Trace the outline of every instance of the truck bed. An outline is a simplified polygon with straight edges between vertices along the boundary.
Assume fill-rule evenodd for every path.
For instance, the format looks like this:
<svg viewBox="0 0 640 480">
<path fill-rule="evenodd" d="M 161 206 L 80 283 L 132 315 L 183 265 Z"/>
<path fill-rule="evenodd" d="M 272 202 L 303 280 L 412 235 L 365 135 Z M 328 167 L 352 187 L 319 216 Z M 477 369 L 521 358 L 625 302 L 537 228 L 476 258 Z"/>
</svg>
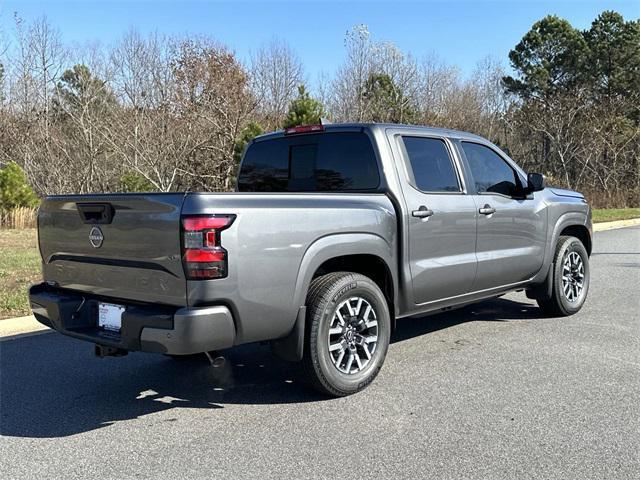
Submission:
<svg viewBox="0 0 640 480">
<path fill-rule="evenodd" d="M 295 321 L 298 306 L 304 303 L 304 299 L 296 299 L 294 287 L 308 267 L 302 265 L 304 256 L 313 250 L 313 245 L 329 237 L 341 236 L 347 253 L 349 244 L 362 236 L 377 239 L 386 250 L 385 257 L 395 258 L 396 217 L 391 201 L 383 194 L 341 193 L 153 193 L 68 196 L 50 196 L 43 202 L 39 216 L 40 248 L 43 259 L 43 277 L 48 286 L 110 299 L 119 304 L 126 301 L 182 307 L 203 307 L 219 304 L 228 306 L 235 318 L 243 318 L 236 326 L 238 343 L 274 338 L 287 334 Z M 228 253 L 228 273 L 225 278 L 206 280 L 188 280 L 183 269 L 181 237 L 181 218 L 194 215 L 235 215 L 234 223 L 222 233 L 222 245 Z M 113 210 L 112 218 L 103 221 L 84 217 L 82 210 L 88 205 L 90 215 L 97 216 L 90 208 L 96 205 L 109 205 Z M 91 231 L 98 226 L 103 236 L 100 247 L 92 246 Z"/>
</svg>

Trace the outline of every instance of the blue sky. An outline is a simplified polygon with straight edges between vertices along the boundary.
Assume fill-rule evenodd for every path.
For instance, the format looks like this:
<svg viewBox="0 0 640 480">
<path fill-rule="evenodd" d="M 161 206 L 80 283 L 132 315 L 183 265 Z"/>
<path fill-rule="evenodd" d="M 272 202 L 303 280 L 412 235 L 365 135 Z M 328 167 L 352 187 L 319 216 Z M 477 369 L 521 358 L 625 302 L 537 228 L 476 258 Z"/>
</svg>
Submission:
<svg viewBox="0 0 640 480">
<path fill-rule="evenodd" d="M 14 11 L 27 21 L 45 14 L 67 43 L 94 41 L 110 44 L 129 28 L 134 27 L 143 32 L 156 30 L 168 34 L 196 33 L 209 35 L 225 43 L 244 60 L 262 43 L 275 36 L 287 40 L 303 59 L 309 80 L 314 83 L 319 72 L 332 73 L 344 57 L 343 41 L 346 30 L 356 24 L 365 23 L 375 38 L 390 41 L 419 58 L 433 51 L 447 62 L 458 66 L 464 74 L 469 74 L 478 60 L 490 55 L 508 65 L 507 54 L 536 20 L 547 14 L 556 14 L 569 20 L 577 28 L 587 28 L 596 15 L 606 9 L 616 10 L 629 19 L 640 18 L 640 1 L 573 1 L 569 0 L 543 1 L 419 1 L 403 2 L 381 1 L 243 1 L 229 2 L 209 0 L 183 1 L 153 0 L 0 0 L 0 27 L 6 35 L 11 32 Z"/>
</svg>

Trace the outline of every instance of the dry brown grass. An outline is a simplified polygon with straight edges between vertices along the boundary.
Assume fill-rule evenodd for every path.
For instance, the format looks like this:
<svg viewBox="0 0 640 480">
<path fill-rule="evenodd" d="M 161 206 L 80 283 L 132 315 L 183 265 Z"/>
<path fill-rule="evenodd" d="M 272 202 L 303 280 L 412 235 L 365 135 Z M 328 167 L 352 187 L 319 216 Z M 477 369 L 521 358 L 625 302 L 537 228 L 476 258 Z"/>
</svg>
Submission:
<svg viewBox="0 0 640 480">
<path fill-rule="evenodd" d="M 31 229 L 36 227 L 37 208 L 20 207 L 4 212 L 0 212 L 0 227 L 7 229 Z"/>
</svg>

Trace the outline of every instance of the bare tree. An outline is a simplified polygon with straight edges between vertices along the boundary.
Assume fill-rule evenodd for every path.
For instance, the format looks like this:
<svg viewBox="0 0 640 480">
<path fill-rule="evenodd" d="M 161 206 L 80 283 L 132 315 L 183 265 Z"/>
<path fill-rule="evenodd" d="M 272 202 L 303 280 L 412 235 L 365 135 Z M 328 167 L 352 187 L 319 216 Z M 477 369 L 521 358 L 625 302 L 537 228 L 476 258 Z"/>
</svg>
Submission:
<svg viewBox="0 0 640 480">
<path fill-rule="evenodd" d="M 118 99 L 121 110 L 118 114 L 113 116 L 113 123 L 104 126 L 104 134 L 111 146 L 112 150 L 122 166 L 121 175 L 130 172 L 142 178 L 156 190 L 165 191 L 170 190 L 174 185 L 179 167 L 184 161 L 171 146 L 174 133 L 175 87 L 171 55 L 173 41 L 164 36 L 152 34 L 144 38 L 136 30 L 130 30 L 115 47 L 110 56 L 110 68 L 113 73 L 113 89 Z"/>
<path fill-rule="evenodd" d="M 15 113 L 23 117 L 31 116 L 35 115 L 37 99 L 37 81 L 34 77 L 33 73 L 35 61 L 35 56 L 29 36 L 30 29 L 19 16 L 14 15 L 15 29 L 15 43 L 13 55 L 11 55 L 12 61 L 8 63 L 10 69 L 7 73 L 10 78 L 10 86 L 8 90 L 11 105 Z"/>
<path fill-rule="evenodd" d="M 12 148 L 9 154 L 22 166 L 33 184 L 41 191 L 59 191 L 68 182 L 69 178 L 65 171 L 64 165 L 56 154 L 52 130 L 52 99 L 55 93 L 56 83 L 66 60 L 67 51 L 61 41 L 59 32 L 49 24 L 45 17 L 37 19 L 29 25 L 16 15 L 15 20 L 16 39 L 13 55 L 12 68 L 9 73 L 11 85 L 8 89 L 9 97 L 9 109 L 14 115 L 7 129 Z M 55 172 L 48 179 L 45 171 Z"/>
<path fill-rule="evenodd" d="M 195 188 L 216 190 L 229 189 L 235 163 L 233 159 L 235 141 L 255 107 L 255 102 L 249 90 L 247 74 L 232 54 L 224 47 L 206 38 L 171 40 L 152 37 L 146 41 L 133 34 L 127 41 L 117 58 L 121 63 L 117 65 L 118 83 L 126 107 L 104 130 L 114 152 L 128 170 L 141 176 L 158 190 L 164 191 Z M 135 64 L 135 75 L 129 70 Z"/>
<path fill-rule="evenodd" d="M 301 60 L 286 42 L 276 38 L 262 45 L 252 57 L 250 66 L 251 86 L 258 103 L 258 113 L 264 117 L 265 126 L 269 129 L 276 129 L 281 125 L 290 103 L 296 96 L 299 85 L 305 83 L 304 72 Z"/>
<path fill-rule="evenodd" d="M 460 75 L 458 70 L 454 67 L 448 65 L 433 53 L 424 57 L 420 65 L 418 92 L 418 104 L 423 116 L 423 122 L 427 124 L 439 124 L 441 120 L 447 112 L 446 106 L 448 99 L 452 97 L 455 91 L 459 88 L 460 80 Z"/>
<path fill-rule="evenodd" d="M 505 71 L 500 62 L 489 56 L 481 60 L 476 66 L 471 78 L 468 83 L 475 89 L 481 117 L 481 124 L 477 125 L 475 132 L 488 138 L 491 138 L 495 140 L 504 136 L 504 117 L 509 103 L 508 94 L 506 93 L 502 84 L 502 79 L 505 75 Z"/>
<path fill-rule="evenodd" d="M 234 154 L 235 141 L 255 110 L 256 102 L 249 88 L 249 80 L 247 74 L 232 53 L 224 47 L 207 39 L 202 39 L 198 41 L 186 40 L 179 44 L 174 63 L 174 68 L 177 87 L 177 99 L 189 121 L 197 123 L 201 128 L 201 136 L 194 144 L 187 158 L 191 159 L 191 168 L 182 172 L 192 176 L 194 184 L 204 188 L 229 189 L 233 171 L 235 167 Z"/>
<path fill-rule="evenodd" d="M 592 169 L 590 154 L 585 148 L 589 130 L 584 128 L 584 118 L 589 104 L 585 100 L 586 92 L 577 90 L 570 95 L 563 95 L 559 94 L 535 101 L 514 110 L 510 119 L 517 132 L 536 143 L 539 153 L 534 155 L 536 165 L 543 168 L 545 173 L 565 187 L 576 188 L 576 180 L 581 177 L 585 169 Z M 522 157 L 528 157 L 527 153 L 523 152 Z M 529 143 L 525 140 L 525 146 Z"/>
<path fill-rule="evenodd" d="M 370 33 L 366 25 L 357 25 L 346 32 L 344 43 L 346 50 L 346 58 L 344 64 L 340 67 L 332 84 L 332 93 L 328 107 L 334 118 L 339 121 L 363 121 L 365 116 L 366 102 L 364 94 L 364 87 L 365 83 L 373 71 L 373 48 Z"/>
<path fill-rule="evenodd" d="M 38 84 L 37 92 L 43 113 L 42 117 L 46 135 L 49 129 L 51 98 L 56 86 L 56 82 L 62 73 L 66 60 L 67 52 L 60 39 L 59 31 L 51 26 L 45 17 L 40 17 L 31 25 L 29 33 L 29 48 L 32 52 L 33 64 L 31 65 L 32 73 Z"/>
<path fill-rule="evenodd" d="M 346 58 L 344 64 L 340 67 L 332 84 L 332 94 L 329 98 L 329 110 L 337 120 L 350 121 L 390 121 L 392 117 L 396 121 L 405 121 L 404 112 L 408 112 L 418 106 L 419 88 L 419 71 L 417 63 L 411 55 L 403 52 L 393 42 L 380 42 L 373 39 L 366 25 L 357 25 L 347 32 L 345 38 Z M 378 95 L 371 95 L 371 86 L 379 83 L 382 78 L 384 86 L 384 95 L 393 112 L 389 117 L 380 116 Z"/>
<path fill-rule="evenodd" d="M 194 189 L 229 190 L 235 174 L 239 141 L 246 126 L 256 121 L 268 128 L 278 128 L 304 76 L 301 60 L 284 41 L 274 39 L 259 48 L 246 70 L 229 49 L 207 37 L 170 38 L 157 33 L 143 35 L 131 29 L 112 47 L 88 44 L 68 48 L 44 17 L 28 23 L 16 16 L 12 38 L 0 38 L 0 165 L 14 159 L 25 171 L 30 182 L 39 194 L 147 189 L 165 191 Z M 552 183 L 585 191 L 595 205 L 636 205 L 640 196 L 640 132 L 637 109 L 640 98 L 632 87 L 611 91 L 586 80 L 571 89 L 555 90 L 531 97 L 504 93 L 502 64 L 491 58 L 482 59 L 468 78 L 433 54 L 417 62 L 412 55 L 399 49 L 395 44 L 374 39 L 365 25 L 359 25 L 346 32 L 344 61 L 333 75 L 325 73 L 318 77 L 316 94 L 335 121 L 385 121 L 418 123 L 470 131 L 485 136 L 507 150 L 526 169 L 547 173 Z M 632 85 L 634 70 L 618 65 L 625 71 L 613 79 L 621 85 Z"/>
<path fill-rule="evenodd" d="M 386 41 L 377 43 L 374 50 L 375 54 L 373 66 L 374 70 L 388 75 L 397 89 L 410 104 L 417 106 L 420 86 L 419 71 L 418 63 L 410 53 L 402 52 L 394 43 Z M 401 101 L 398 97 L 397 102 Z"/>
</svg>

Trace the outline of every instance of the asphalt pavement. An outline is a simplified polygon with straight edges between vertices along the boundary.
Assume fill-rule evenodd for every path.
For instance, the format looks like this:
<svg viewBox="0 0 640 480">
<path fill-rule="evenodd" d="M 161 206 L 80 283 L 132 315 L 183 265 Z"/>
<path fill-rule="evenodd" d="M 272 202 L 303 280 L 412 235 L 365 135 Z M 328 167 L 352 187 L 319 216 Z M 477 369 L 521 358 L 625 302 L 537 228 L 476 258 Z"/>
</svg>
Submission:
<svg viewBox="0 0 640 480">
<path fill-rule="evenodd" d="M 92 345 L 52 333 L 18 337 L 0 342 L 0 473 L 3 479 L 58 478 L 279 478 L 439 478 L 640 479 L 640 227 L 596 233 L 589 298 L 583 310 L 571 318 L 543 318 L 535 304 L 519 292 L 442 315 L 399 321 L 385 365 L 376 381 L 362 393 L 342 399 L 327 399 L 304 387 L 300 368 L 273 358 L 267 346 L 252 345 L 227 351 L 225 366 L 214 368 L 202 358 L 191 361 L 175 361 L 162 356 L 134 353 L 122 358 L 95 359 Z"/>
</svg>

